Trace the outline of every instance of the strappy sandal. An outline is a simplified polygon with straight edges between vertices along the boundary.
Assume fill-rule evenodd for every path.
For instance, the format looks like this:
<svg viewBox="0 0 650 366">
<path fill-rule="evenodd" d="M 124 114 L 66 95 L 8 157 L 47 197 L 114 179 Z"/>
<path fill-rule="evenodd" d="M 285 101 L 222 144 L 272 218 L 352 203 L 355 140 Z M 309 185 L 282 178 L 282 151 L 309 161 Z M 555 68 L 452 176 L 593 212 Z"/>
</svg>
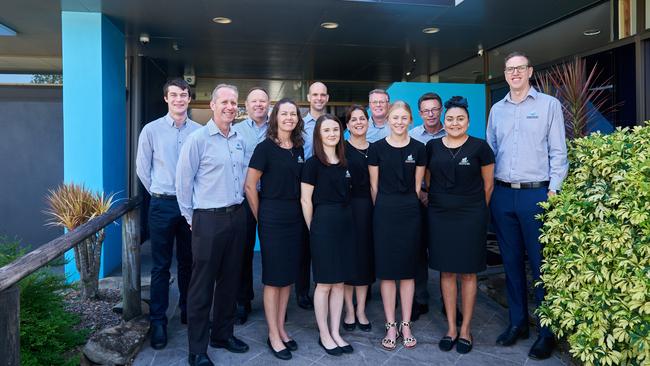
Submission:
<svg viewBox="0 0 650 366">
<path fill-rule="evenodd" d="M 400 335 L 399 331 L 396 329 L 396 337 L 393 339 L 387 337 L 387 336 L 382 339 L 381 344 L 382 348 L 386 350 L 391 351 L 395 349 L 396 347 L 396 342 Z M 397 328 L 397 322 L 386 322 L 385 325 L 386 332 L 388 332 L 391 328 Z"/>
<path fill-rule="evenodd" d="M 411 328 L 411 322 L 401 321 L 399 331 L 400 334 L 402 334 L 402 342 L 405 348 L 411 349 L 416 347 L 417 343 L 417 341 L 415 337 L 411 336 L 412 337 L 407 337 L 403 336 L 403 330 L 402 332 L 403 327 L 407 327 Z"/>
</svg>

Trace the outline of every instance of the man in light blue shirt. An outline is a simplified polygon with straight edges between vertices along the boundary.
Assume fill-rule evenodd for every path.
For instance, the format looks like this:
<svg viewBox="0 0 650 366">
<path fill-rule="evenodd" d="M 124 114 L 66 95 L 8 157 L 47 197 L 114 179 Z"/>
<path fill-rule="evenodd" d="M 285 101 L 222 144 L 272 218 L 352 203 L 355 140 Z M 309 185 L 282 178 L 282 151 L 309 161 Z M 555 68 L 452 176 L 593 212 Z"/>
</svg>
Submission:
<svg viewBox="0 0 650 366">
<path fill-rule="evenodd" d="M 329 99 L 327 88 L 324 83 L 316 81 L 310 85 L 307 99 L 311 105 L 308 114 L 303 118 L 304 126 L 304 132 L 303 136 L 305 141 L 304 148 L 304 156 L 306 160 L 313 155 L 313 133 L 315 125 L 317 119 L 326 112 L 326 106 Z"/>
<path fill-rule="evenodd" d="M 254 150 L 258 143 L 262 142 L 266 137 L 268 125 L 269 97 L 267 91 L 259 87 L 255 87 L 250 90 L 246 99 L 245 105 L 249 118 L 248 118 L 236 124 L 231 128 L 245 141 L 245 163 L 247 167 Z M 236 324 L 243 324 L 247 321 L 247 317 L 251 310 L 251 302 L 254 298 L 253 285 L 253 258 L 256 239 L 256 232 L 257 222 L 246 200 L 244 200 L 244 207 L 246 211 L 247 226 L 242 269 L 242 275 L 237 297 L 237 307 L 235 317 Z"/>
<path fill-rule="evenodd" d="M 568 168 L 564 121 L 560 102 L 554 97 L 538 92 L 530 85 L 533 69 L 527 56 L 521 53 L 515 52 L 506 57 L 504 74 L 511 91 L 505 97 L 494 105 L 490 112 L 486 134 L 488 142 L 495 154 L 495 186 L 490 207 L 506 275 L 507 293 L 510 323 L 506 331 L 497 338 L 497 345 L 510 346 L 519 339 L 528 337 L 527 281 L 524 261 L 527 253 L 534 283 L 539 281 L 542 258 L 542 250 L 539 240 L 539 233 L 542 223 L 534 217 L 543 211 L 537 204 L 557 192 L 567 174 Z M 538 321 L 539 336 L 529 351 L 529 358 L 544 359 L 551 356 L 555 343 L 553 335 L 548 327 L 539 327 Z M 534 290 L 537 306 L 544 298 L 544 288 L 538 285 Z"/>
<path fill-rule="evenodd" d="M 169 294 L 170 267 L 172 262 L 174 241 L 176 241 L 176 250 L 179 294 L 179 306 L 181 313 L 181 323 L 187 324 L 187 293 L 190 280 L 192 260 L 191 247 L 191 235 L 189 227 L 180 212 L 176 197 L 175 178 L 176 166 L 181 148 L 189 135 L 202 126 L 188 118 L 187 111 L 191 97 L 190 87 L 184 79 L 173 79 L 163 86 L 164 99 L 168 106 L 168 114 L 145 125 L 139 137 L 136 161 L 136 172 L 144 187 L 151 196 L 148 214 L 148 221 L 153 265 L 151 271 L 151 291 L 150 311 L 151 333 L 150 342 L 153 349 L 163 349 L 168 341 L 166 329 L 168 320 L 166 314 L 168 308 Z"/>
<path fill-rule="evenodd" d="M 238 111 L 237 102 L 238 92 L 235 86 L 220 83 L 213 92 L 210 107 L 213 112 L 212 119 L 202 128 L 191 134 L 180 152 L 176 175 L 176 192 L 181 212 L 191 226 L 193 250 L 192 276 L 188 294 L 188 325 L 189 365 L 213 365 L 207 354 L 208 343 L 215 348 L 224 348 L 231 352 L 240 353 L 248 351 L 248 345 L 234 336 L 235 305 L 240 279 L 246 233 L 246 216 L 242 204 L 244 199 L 245 157 L 245 141 L 230 127 Z M 212 321 L 210 326 L 210 312 L 212 308 Z"/>
<path fill-rule="evenodd" d="M 390 130 L 387 124 L 387 116 L 390 105 L 390 99 L 388 93 L 382 89 L 374 89 L 369 94 L 369 106 L 371 111 L 371 115 L 369 119 L 369 127 L 366 136 L 367 141 L 372 143 L 382 139 L 388 136 L 390 132 Z"/>
</svg>

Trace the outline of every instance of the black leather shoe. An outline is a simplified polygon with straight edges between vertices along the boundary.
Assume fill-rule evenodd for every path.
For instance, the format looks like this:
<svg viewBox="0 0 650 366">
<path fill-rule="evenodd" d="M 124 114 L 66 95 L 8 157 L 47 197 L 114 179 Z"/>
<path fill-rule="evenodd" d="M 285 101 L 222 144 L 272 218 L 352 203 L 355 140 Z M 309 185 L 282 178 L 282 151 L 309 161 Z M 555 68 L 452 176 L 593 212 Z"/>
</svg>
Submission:
<svg viewBox="0 0 650 366">
<path fill-rule="evenodd" d="M 187 323 L 187 313 L 182 311 L 181 310 L 180 318 L 181 324 L 182 324 L 186 325 Z"/>
<path fill-rule="evenodd" d="M 289 360 L 292 358 L 292 354 L 288 348 L 285 348 L 279 351 L 274 350 L 269 338 L 267 338 L 267 344 L 269 348 L 275 357 L 282 360 Z"/>
<path fill-rule="evenodd" d="M 282 341 L 286 348 L 293 352 L 298 350 L 298 345 L 296 341 L 292 339 L 286 342 Z"/>
<path fill-rule="evenodd" d="M 518 327 L 510 325 L 502 334 L 497 337 L 496 343 L 502 346 L 510 346 L 516 343 L 518 339 L 528 339 L 529 335 L 529 330 L 528 326 L 524 326 Z"/>
<path fill-rule="evenodd" d="M 531 359 L 540 360 L 546 359 L 550 357 L 555 347 L 555 341 L 553 337 L 538 337 L 532 346 L 528 354 Z"/>
<path fill-rule="evenodd" d="M 339 356 L 343 354 L 343 350 L 339 347 L 337 346 L 328 350 L 323 344 L 319 336 L 318 343 L 323 349 L 324 349 L 327 354 L 334 356 Z"/>
<path fill-rule="evenodd" d="M 421 315 L 425 314 L 429 312 L 429 308 L 428 304 L 421 304 L 415 301 L 414 300 L 412 307 L 411 321 L 417 321 Z"/>
<path fill-rule="evenodd" d="M 210 346 L 214 348 L 223 348 L 233 353 L 244 353 L 248 351 L 249 347 L 247 344 L 233 336 L 232 336 L 226 340 L 210 340 Z"/>
<path fill-rule="evenodd" d="M 313 303 L 311 298 L 306 294 L 302 295 L 298 295 L 297 299 L 297 303 L 300 308 L 307 310 L 312 310 L 313 308 Z"/>
<path fill-rule="evenodd" d="M 188 358 L 188 362 L 190 366 L 214 366 L 214 364 L 207 355 L 206 353 L 200 354 L 194 354 L 190 353 Z"/>
<path fill-rule="evenodd" d="M 167 336 L 166 325 L 162 324 L 151 324 L 150 344 L 153 349 L 159 350 L 165 348 L 167 344 Z"/>
<path fill-rule="evenodd" d="M 242 325 L 246 323 L 248 315 L 248 313 L 246 310 L 245 306 L 238 304 L 237 305 L 237 306 L 235 314 L 235 324 L 240 325 Z"/>
</svg>

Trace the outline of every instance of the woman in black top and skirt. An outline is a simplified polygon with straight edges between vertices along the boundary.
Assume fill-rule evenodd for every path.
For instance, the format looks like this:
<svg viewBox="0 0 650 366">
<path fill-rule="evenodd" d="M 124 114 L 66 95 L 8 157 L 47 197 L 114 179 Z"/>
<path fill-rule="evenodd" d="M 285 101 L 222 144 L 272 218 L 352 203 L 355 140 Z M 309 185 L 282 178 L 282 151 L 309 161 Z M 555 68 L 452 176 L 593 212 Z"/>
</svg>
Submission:
<svg viewBox="0 0 650 366">
<path fill-rule="evenodd" d="M 313 275 L 316 286 L 314 294 L 314 308 L 320 335 L 318 343 L 330 355 L 339 355 L 353 352 L 352 346 L 341 338 L 339 331 L 343 304 L 344 282 L 350 278 L 352 264 L 350 254 L 354 241 L 352 222 L 352 210 L 350 204 L 351 177 L 347 167 L 342 136 L 343 127 L 337 117 L 325 113 L 317 119 L 314 130 L 313 141 L 314 156 L 308 159 L 303 170 L 301 189 L 302 212 L 310 232 L 310 241 Z"/>
<path fill-rule="evenodd" d="M 391 107 L 388 114 L 389 136 L 372 144 L 368 157 L 368 165 L 372 198 L 375 203 L 373 222 L 376 276 L 381 280 L 380 285 L 386 321 L 385 325 L 387 333 L 380 344 L 387 350 L 395 349 L 397 339 L 402 335 L 402 343 L 407 348 L 415 347 L 417 342 L 411 331 L 410 319 L 414 294 L 414 279 L 416 274 L 421 220 L 420 204 L 418 199 L 425 171 L 426 159 L 425 148 L 423 144 L 409 137 L 408 128 L 412 121 L 411 109 L 405 102 L 397 101 Z M 395 315 L 396 281 L 400 281 L 400 295 L 402 319 L 398 330 Z"/>
<path fill-rule="evenodd" d="M 486 239 L 488 214 L 487 209 L 493 187 L 494 165 L 494 155 L 488 144 L 483 140 L 468 135 L 469 118 L 467 100 L 462 97 L 453 97 L 445 103 L 444 127 L 447 133 L 445 137 L 427 142 L 426 149 L 428 158 L 427 179 L 429 183 L 428 208 L 429 248 L 429 266 L 441 272 L 441 286 L 445 307 L 447 311 L 448 331 L 439 343 L 439 348 L 444 351 L 450 351 L 456 343 L 457 353 L 468 353 L 472 347 L 472 339 L 470 327 L 477 291 L 477 273 L 486 269 Z M 459 333 L 456 324 L 457 278 L 459 274 L 461 283 L 463 321 Z"/>
<path fill-rule="evenodd" d="M 352 188 L 351 204 L 353 213 L 353 220 L 350 224 L 355 228 L 355 239 L 352 252 L 353 266 L 352 276 L 345 284 L 345 304 L 346 314 L 343 324 L 344 329 L 353 330 L 358 325 L 361 330 L 367 332 L 371 331 L 371 325 L 365 313 L 365 307 L 369 287 L 374 281 L 374 248 L 372 238 L 372 217 L 373 205 L 370 193 L 370 186 L 367 161 L 368 151 L 371 144 L 365 139 L 368 128 L 368 116 L 366 110 L 361 105 L 351 105 L 346 114 L 346 125 L 350 135 L 345 144 L 345 154 L 351 176 Z M 356 292 L 356 310 L 352 300 Z"/>
<path fill-rule="evenodd" d="M 264 309 L 269 331 L 267 343 L 275 356 L 281 359 L 291 359 L 291 351 L 297 350 L 297 343 L 289 337 L 285 329 L 285 317 L 291 286 L 296 280 L 299 268 L 299 257 L 303 235 L 303 218 L 299 201 L 300 195 L 300 178 L 304 163 L 303 140 L 303 122 L 297 105 L 289 99 L 282 99 L 275 106 L 270 116 L 266 139 L 256 146 L 250 161 L 245 186 L 246 196 L 252 212 L 257 220 L 262 260 L 262 273 Z M 258 194 L 257 185 L 261 180 L 261 189 Z"/>
</svg>

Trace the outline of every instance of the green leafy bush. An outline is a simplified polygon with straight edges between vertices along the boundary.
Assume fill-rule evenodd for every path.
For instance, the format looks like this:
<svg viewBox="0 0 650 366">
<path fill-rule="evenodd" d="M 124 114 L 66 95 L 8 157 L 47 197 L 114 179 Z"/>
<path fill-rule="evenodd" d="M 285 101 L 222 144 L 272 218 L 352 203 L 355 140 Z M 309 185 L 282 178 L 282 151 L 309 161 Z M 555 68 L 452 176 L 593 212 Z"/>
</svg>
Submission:
<svg viewBox="0 0 650 366">
<path fill-rule="evenodd" d="M 64 304 L 63 291 L 69 288 L 63 275 L 55 274 L 52 268 L 45 267 L 19 282 L 20 292 L 20 339 L 21 365 L 29 366 L 58 365 L 70 366 L 79 364 L 79 353 L 73 350 L 84 343 L 88 333 L 84 330 L 80 331 L 73 328 L 80 323 L 79 316 L 65 311 Z M 11 241 L 0 236 L 0 268 L 25 254 L 17 241 Z"/>
<path fill-rule="evenodd" d="M 558 336 L 567 338 L 572 355 L 587 365 L 650 365 L 650 125 L 632 129 L 618 129 L 611 135 L 596 134 L 571 141 L 569 149 L 570 169 L 562 193 L 541 204 L 546 211 L 539 217 L 544 221 L 541 238 L 545 260 L 542 266 L 542 280 L 547 292 L 547 297 L 538 311 L 543 325 L 549 325 Z"/>
</svg>

